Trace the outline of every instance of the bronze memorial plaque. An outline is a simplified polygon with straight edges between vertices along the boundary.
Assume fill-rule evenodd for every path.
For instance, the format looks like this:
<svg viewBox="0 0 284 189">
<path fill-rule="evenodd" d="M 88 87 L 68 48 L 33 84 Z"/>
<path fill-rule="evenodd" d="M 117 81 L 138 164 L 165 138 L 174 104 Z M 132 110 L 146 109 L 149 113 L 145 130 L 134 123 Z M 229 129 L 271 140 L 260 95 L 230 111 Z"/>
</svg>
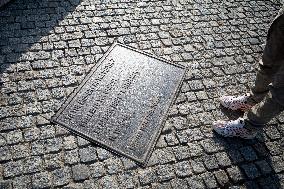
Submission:
<svg viewBox="0 0 284 189">
<path fill-rule="evenodd" d="M 137 50 L 122 44 L 115 43 L 93 68 L 80 85 L 67 100 L 57 113 L 52 118 L 52 122 L 56 123 L 65 127 L 71 131 L 107 149 L 130 158 L 145 166 L 160 134 L 167 112 L 175 97 L 186 71 L 185 67 L 177 64 L 173 64 L 149 54 Z"/>
</svg>

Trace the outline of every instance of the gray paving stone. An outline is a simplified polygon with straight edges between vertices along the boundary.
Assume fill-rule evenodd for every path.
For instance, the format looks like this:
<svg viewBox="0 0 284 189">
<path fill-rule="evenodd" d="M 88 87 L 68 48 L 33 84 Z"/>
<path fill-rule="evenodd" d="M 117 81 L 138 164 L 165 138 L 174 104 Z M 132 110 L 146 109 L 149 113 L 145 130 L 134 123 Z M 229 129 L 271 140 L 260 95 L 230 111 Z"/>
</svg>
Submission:
<svg viewBox="0 0 284 189">
<path fill-rule="evenodd" d="M 179 144 L 179 142 L 175 135 L 171 133 L 170 134 L 166 134 L 164 138 L 168 146 L 174 146 L 178 144 Z"/>
<path fill-rule="evenodd" d="M 202 140 L 201 143 L 202 147 L 204 148 L 205 152 L 210 153 L 214 153 L 220 151 L 218 150 L 222 150 L 222 148 L 218 148 L 220 147 L 213 141 L 209 139 L 204 139 L 206 140 Z"/>
<path fill-rule="evenodd" d="M 70 150 L 71 149 L 75 149 L 77 146 L 76 141 L 76 137 L 71 135 L 63 138 L 63 143 L 64 149 Z"/>
<path fill-rule="evenodd" d="M 203 158 L 203 162 L 206 168 L 206 169 L 210 170 L 217 169 L 219 166 L 217 159 L 214 155 L 205 155 L 201 158 Z"/>
<path fill-rule="evenodd" d="M 231 164 L 232 164 L 230 159 L 228 155 L 226 154 L 228 153 L 222 152 L 221 153 L 217 153 L 215 156 L 217 160 L 220 167 L 224 167 L 231 166 Z"/>
<path fill-rule="evenodd" d="M 68 167 L 64 167 L 66 168 L 57 169 L 53 171 L 52 170 L 53 182 L 55 186 L 61 186 L 69 183 L 69 182 L 71 178 L 71 169 Z"/>
<path fill-rule="evenodd" d="M 272 177 L 268 177 L 260 179 L 259 179 L 258 183 L 261 189 L 262 188 L 271 188 L 275 189 L 277 188 L 281 188 L 280 184 L 276 181 L 278 180 L 277 178 L 273 178 L 273 175 Z"/>
<path fill-rule="evenodd" d="M 214 176 L 211 172 L 208 172 L 204 173 L 201 175 L 205 184 L 207 188 L 216 188 L 218 186 L 216 180 Z"/>
<path fill-rule="evenodd" d="M 192 169 L 189 161 L 184 161 L 177 163 L 175 166 L 175 171 L 177 176 L 180 177 L 187 177 L 192 175 Z"/>
<path fill-rule="evenodd" d="M 182 160 L 187 159 L 190 157 L 190 148 L 187 146 L 180 146 L 173 148 L 173 151 L 175 156 L 178 161 Z"/>
<path fill-rule="evenodd" d="M 30 152 L 29 147 L 27 143 L 25 144 L 20 144 L 12 146 L 12 149 L 13 159 L 16 159 L 26 157 L 29 155 L 29 150 Z"/>
<path fill-rule="evenodd" d="M 111 153 L 108 151 L 102 148 L 97 148 L 97 153 L 99 160 L 103 160 L 107 159 L 111 157 Z"/>
<path fill-rule="evenodd" d="M 16 129 L 17 125 L 13 119 L 9 118 L 4 118 L 6 119 L 2 119 L 1 124 L 0 122 L 1 128 L 0 130 L 2 131 Z"/>
<path fill-rule="evenodd" d="M 231 178 L 233 182 L 238 182 L 244 180 L 244 177 L 242 173 L 238 167 L 237 166 L 233 166 L 231 167 L 226 169 L 227 172 L 230 178 L 230 180 Z"/>
<path fill-rule="evenodd" d="M 164 189 L 171 188 L 171 183 L 169 182 L 165 182 L 161 183 L 155 183 L 151 184 L 152 189 L 153 188 L 157 188 Z"/>
<path fill-rule="evenodd" d="M 63 163 L 62 158 L 62 154 L 46 154 L 46 156 L 45 154 L 43 158 L 44 162 L 44 165 L 46 169 L 53 170 L 57 168 L 60 168 L 61 167 Z"/>
<path fill-rule="evenodd" d="M 119 188 L 118 183 L 115 177 L 113 176 L 107 176 L 103 177 L 100 181 L 100 185 L 101 183 L 102 188 L 111 189 L 113 189 L 111 188 L 115 189 Z"/>
<path fill-rule="evenodd" d="M 239 151 L 240 150 L 230 150 L 229 149 L 228 154 L 232 162 L 233 163 L 237 164 L 243 162 L 244 160 L 244 159 Z"/>
<path fill-rule="evenodd" d="M 82 183 L 71 183 L 67 185 L 62 187 L 64 189 L 79 189 L 84 187 L 84 184 Z"/>
<path fill-rule="evenodd" d="M 138 168 L 138 166 L 134 161 L 127 158 L 121 158 L 122 164 L 123 162 L 123 168 L 124 166 L 125 170 L 129 170 L 133 169 Z"/>
<path fill-rule="evenodd" d="M 187 132 L 183 130 L 184 131 L 178 131 L 176 132 L 177 138 L 181 144 L 186 144 L 187 143 L 189 139 L 188 138 Z"/>
<path fill-rule="evenodd" d="M 145 185 L 155 182 L 157 180 L 157 176 L 155 172 L 152 168 L 147 168 L 143 170 L 141 170 L 138 172 L 139 178 L 139 182 L 140 180 L 141 185 Z"/>
<path fill-rule="evenodd" d="M 172 148 L 164 148 L 162 149 L 158 149 L 153 152 L 153 156 L 156 156 L 157 160 L 160 164 L 164 164 L 175 161 L 175 158 L 173 153 L 171 149 Z"/>
<path fill-rule="evenodd" d="M 31 184 L 32 186 L 31 182 L 32 184 L 31 177 L 28 175 L 23 176 L 15 177 L 13 180 L 13 188 L 18 189 L 26 188 L 30 188 L 32 187 Z"/>
<path fill-rule="evenodd" d="M 203 150 L 200 144 L 196 142 L 192 142 L 194 143 L 188 143 L 189 151 L 190 158 L 191 157 L 196 157 L 202 155 Z"/>
<path fill-rule="evenodd" d="M 2 180 L 0 182 L 0 188 L 7 189 L 12 189 L 12 182 L 9 180 L 4 180 L 6 181 Z"/>
<path fill-rule="evenodd" d="M 189 141 L 195 141 L 203 139 L 203 135 L 201 131 L 199 130 L 201 129 L 196 128 L 194 129 L 188 129 L 187 132 Z"/>
<path fill-rule="evenodd" d="M 14 130 L 16 131 L 11 131 L 7 133 L 6 138 L 7 143 L 10 144 L 16 144 L 23 141 L 23 138 L 21 130 Z"/>
<path fill-rule="evenodd" d="M 118 159 L 111 158 L 109 159 L 108 159 L 104 161 L 106 168 L 107 173 L 110 174 L 116 174 L 122 171 L 123 167 L 121 166 L 123 166 L 121 161 Z"/>
<path fill-rule="evenodd" d="M 106 173 L 105 166 L 104 168 L 104 163 L 102 162 L 98 162 L 94 163 L 90 165 L 90 169 L 91 177 L 95 178 L 104 176 Z"/>
<path fill-rule="evenodd" d="M 87 166 L 83 164 L 80 164 L 72 166 L 72 171 L 73 179 L 76 181 L 84 180 L 88 178 L 90 175 L 89 169 L 88 166 Z"/>
<path fill-rule="evenodd" d="M 198 158 L 190 160 L 191 165 L 193 170 L 193 172 L 199 174 L 197 173 L 202 173 L 206 171 L 206 170 L 200 158 Z"/>
<path fill-rule="evenodd" d="M 22 167 L 23 163 L 22 160 L 17 160 L 19 161 L 10 161 L 4 164 L 3 165 L 3 176 L 6 177 L 11 177 L 19 175 L 21 175 L 23 170 L 23 165 Z"/>
<path fill-rule="evenodd" d="M 79 151 L 80 161 L 86 163 L 86 162 L 90 162 L 97 161 L 98 160 L 96 152 L 96 148 L 92 146 L 87 146 L 89 147 L 79 149 Z"/>
<path fill-rule="evenodd" d="M 53 125 L 45 125 L 41 127 L 40 128 L 40 134 L 39 138 L 42 139 L 47 139 L 55 137 L 55 129 Z M 50 123 L 45 121 L 43 122 L 40 123 Z M 48 143 L 52 141 L 50 140 L 48 140 Z"/>
<path fill-rule="evenodd" d="M 161 165 L 157 166 L 157 170 L 156 168 L 158 179 L 161 181 L 167 181 L 173 179 L 175 177 L 173 169 L 171 165 Z"/>
<path fill-rule="evenodd" d="M 187 183 L 185 179 L 173 179 L 171 182 L 171 187 L 174 189 L 184 188 L 188 188 L 188 187 Z"/>
<path fill-rule="evenodd" d="M 206 188 L 206 185 L 205 187 L 204 182 L 200 176 L 197 176 L 195 175 L 187 179 L 187 181 L 189 188 L 193 188 L 198 189 Z"/>
<path fill-rule="evenodd" d="M 273 156 L 271 159 L 271 165 L 275 172 L 278 173 L 284 170 L 284 166 L 283 157 L 277 156 Z"/>
<path fill-rule="evenodd" d="M 117 176 L 117 179 L 120 187 L 129 188 L 135 188 L 135 184 L 136 186 L 138 182 L 138 177 L 136 175 L 134 171 L 134 173 L 132 172 L 127 172 L 122 174 L 121 174 Z"/>
<path fill-rule="evenodd" d="M 46 188 L 51 186 L 51 177 L 48 172 L 39 172 L 41 173 L 37 173 L 33 175 L 32 176 L 32 187 L 35 188 Z"/>
<path fill-rule="evenodd" d="M 79 158 L 79 154 L 77 149 L 73 149 L 75 150 L 65 151 L 64 156 L 64 162 L 67 164 L 73 164 L 78 163 L 80 159 Z"/>
<path fill-rule="evenodd" d="M 97 188 L 101 187 L 100 186 L 97 180 L 85 180 L 83 183 L 83 188 L 90 189 Z"/>
<path fill-rule="evenodd" d="M 223 187 L 227 185 L 229 183 L 229 179 L 225 171 L 223 170 L 219 170 L 215 172 L 214 171 L 215 178 L 216 176 L 217 181 L 219 184 L 220 185 Z"/>
<path fill-rule="evenodd" d="M 34 140 L 38 139 L 40 133 L 40 129 L 36 127 L 32 127 L 32 128 L 25 129 L 23 133 L 24 140 L 28 142 L 30 141 L 34 141 Z"/>
<path fill-rule="evenodd" d="M 59 151 L 62 147 L 62 138 L 53 138 L 49 139 L 46 139 L 45 148 L 46 152 L 55 152 Z"/>
<path fill-rule="evenodd" d="M 271 141 L 273 142 L 268 142 L 267 141 L 266 146 L 268 149 L 270 154 L 274 155 L 272 156 L 277 155 L 281 155 L 282 151 L 278 149 L 281 149 L 280 143 L 277 141 Z"/>
<path fill-rule="evenodd" d="M 24 159 L 23 162 L 23 173 L 30 173 L 28 174 L 40 171 L 42 168 L 42 158 L 39 156 L 32 156 L 32 157 Z"/>
<path fill-rule="evenodd" d="M 12 157 L 11 152 L 8 146 L 2 146 L 4 147 L 0 147 L 0 161 L 5 161 L 6 159 L 6 161 L 11 159 Z"/>
</svg>

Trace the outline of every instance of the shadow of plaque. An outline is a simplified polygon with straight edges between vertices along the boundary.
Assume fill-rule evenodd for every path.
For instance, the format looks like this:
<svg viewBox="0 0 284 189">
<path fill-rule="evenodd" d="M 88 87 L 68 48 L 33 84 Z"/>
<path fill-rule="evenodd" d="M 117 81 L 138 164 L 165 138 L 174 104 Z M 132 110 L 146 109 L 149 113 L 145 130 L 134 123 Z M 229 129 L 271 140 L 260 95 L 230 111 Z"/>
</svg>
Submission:
<svg viewBox="0 0 284 189">
<path fill-rule="evenodd" d="M 65 127 L 75 133 L 109 150 L 132 159 L 145 166 L 153 149 L 162 129 L 163 122 L 186 72 L 185 67 L 177 64 L 173 64 L 149 54 L 137 50 L 122 44 L 115 43 L 93 68 L 80 85 L 72 94 L 56 114 L 52 118 L 52 122 L 56 123 Z"/>
</svg>

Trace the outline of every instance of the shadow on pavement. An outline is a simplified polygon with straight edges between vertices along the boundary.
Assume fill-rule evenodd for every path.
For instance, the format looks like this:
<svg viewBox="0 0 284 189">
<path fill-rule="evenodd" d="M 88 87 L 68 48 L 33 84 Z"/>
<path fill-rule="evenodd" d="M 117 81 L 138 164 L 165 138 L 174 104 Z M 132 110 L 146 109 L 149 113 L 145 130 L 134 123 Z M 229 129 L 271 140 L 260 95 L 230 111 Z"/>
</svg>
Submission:
<svg viewBox="0 0 284 189">
<path fill-rule="evenodd" d="M 262 188 L 277 189 L 281 188 L 280 180 L 277 174 L 279 171 L 277 166 L 277 160 L 282 160 L 273 156 L 275 152 L 271 152 L 266 145 L 267 139 L 262 130 L 255 139 L 251 140 L 240 139 L 236 137 L 230 138 L 226 138 L 222 137 L 214 132 L 213 139 L 214 141 L 222 146 L 224 150 L 229 156 L 233 166 L 227 169 L 230 176 L 234 185 L 240 185 L 249 188 L 253 189 Z M 239 111 L 231 111 L 221 106 L 220 107 L 221 111 L 230 119 L 236 119 L 241 116 L 243 116 L 243 113 Z M 281 150 L 279 149 L 273 149 L 276 150 Z"/>
<path fill-rule="evenodd" d="M 58 1 L 48 0 L 14 0 L 1 7 L 0 8 L 0 74 L 7 72 L 13 72 L 15 67 L 20 71 L 31 62 L 38 60 L 45 60 L 49 59 L 51 55 L 51 51 L 54 47 L 48 42 L 56 40 L 46 36 L 58 31 L 53 28 L 57 27 L 62 20 L 76 9 L 80 2 L 79 0 Z M 13 68 L 12 64 L 20 63 L 22 67 L 15 66 Z M 37 43 L 41 41 L 41 45 Z"/>
</svg>

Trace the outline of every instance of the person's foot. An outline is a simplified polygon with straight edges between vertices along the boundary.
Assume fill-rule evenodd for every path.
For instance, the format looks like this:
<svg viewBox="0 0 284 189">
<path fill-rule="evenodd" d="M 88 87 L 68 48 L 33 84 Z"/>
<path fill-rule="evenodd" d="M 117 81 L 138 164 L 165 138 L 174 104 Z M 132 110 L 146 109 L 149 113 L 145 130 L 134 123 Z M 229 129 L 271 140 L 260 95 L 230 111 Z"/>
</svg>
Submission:
<svg viewBox="0 0 284 189">
<path fill-rule="evenodd" d="M 253 107 L 253 104 L 249 104 L 248 101 L 250 95 L 248 92 L 248 94 L 236 97 L 234 96 L 224 96 L 220 97 L 220 102 L 222 106 L 231 110 L 236 110 L 247 111 Z"/>
<path fill-rule="evenodd" d="M 243 118 L 239 118 L 239 119 L 231 121 L 217 121 L 213 123 L 213 129 L 219 134 L 225 137 L 239 137 L 245 139 L 253 139 L 257 135 L 257 131 L 256 130 L 252 130 L 245 128 L 245 122 Z"/>
</svg>

